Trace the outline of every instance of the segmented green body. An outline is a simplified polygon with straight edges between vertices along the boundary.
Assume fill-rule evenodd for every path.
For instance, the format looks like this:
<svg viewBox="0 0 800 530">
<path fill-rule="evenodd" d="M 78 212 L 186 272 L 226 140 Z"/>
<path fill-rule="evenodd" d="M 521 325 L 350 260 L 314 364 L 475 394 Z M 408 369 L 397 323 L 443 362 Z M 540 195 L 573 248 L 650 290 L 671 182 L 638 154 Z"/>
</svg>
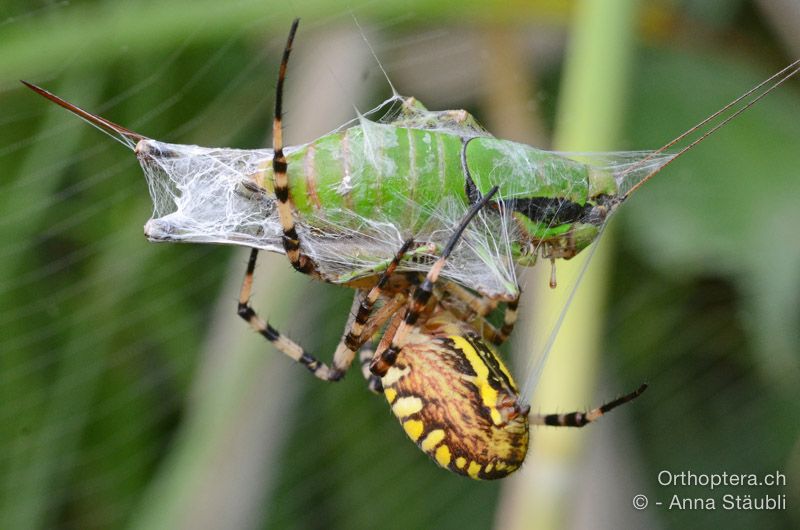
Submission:
<svg viewBox="0 0 800 530">
<path fill-rule="evenodd" d="M 430 112 L 412 98 L 392 97 L 379 108 L 387 110 L 381 123 L 364 118 L 304 145 L 286 148 L 279 167 L 288 167 L 287 185 L 275 190 L 272 150 L 224 149 L 172 144 L 152 140 L 85 111 L 35 86 L 34 90 L 113 135 L 134 150 L 146 176 L 154 205 L 153 216 L 144 227 L 149 240 L 236 244 L 281 253 L 287 252 L 285 233 L 286 210 L 281 220 L 280 205 L 291 204 L 293 229 L 299 237 L 291 236 L 305 263 L 313 262 L 316 277 L 332 283 L 367 286 L 381 274 L 404 239 L 412 238 L 418 243 L 397 270 L 424 272 L 427 264 L 439 254 L 452 227 L 472 205 L 496 185 L 500 191 L 467 230 L 442 271 L 442 277 L 470 288 L 491 299 L 511 301 L 519 297 L 515 264 L 531 265 L 538 256 L 550 259 L 571 258 L 595 240 L 608 216 L 641 181 L 659 170 L 673 157 L 656 151 L 569 156 L 493 138 L 464 110 Z"/>
<path fill-rule="evenodd" d="M 623 201 L 629 189 L 671 159 L 671 155 L 643 152 L 569 155 L 551 152 L 490 136 L 465 110 L 429 112 L 412 98 L 394 97 L 382 106 L 390 105 L 385 121 L 375 123 L 366 117 L 303 145 L 284 148 L 288 176 L 286 189 L 301 244 L 300 252 L 314 263 L 319 278 L 332 283 L 368 285 L 383 271 L 404 239 L 413 238 L 417 244 L 397 270 L 425 272 L 427 264 L 438 255 L 451 230 L 469 208 L 496 185 L 499 191 L 466 232 L 442 272 L 444 278 L 475 290 L 494 300 L 515 300 L 519 294 L 515 265 L 532 265 L 537 258 L 572 258 L 596 239 L 611 212 Z M 239 244 L 284 253 L 283 229 L 277 209 L 272 150 L 217 149 L 169 144 L 142 138 L 134 148 L 148 180 L 155 209 L 144 230 L 150 240 Z"/>
<path fill-rule="evenodd" d="M 337 212 L 347 212 L 346 218 L 388 219 L 412 233 L 419 231 L 435 211 L 443 197 L 450 197 L 467 204 L 470 179 L 479 193 L 484 193 L 495 184 L 499 186 L 498 200 L 503 202 L 539 200 L 538 218 L 531 218 L 530 212 L 513 212 L 525 237 L 538 243 L 561 237 L 570 232 L 577 235 L 586 226 L 592 227 L 591 236 L 572 250 L 576 253 L 593 239 L 605 216 L 596 214 L 594 221 L 589 213 L 599 198 L 616 196 L 618 192 L 613 175 L 554 153 L 487 136 L 467 138 L 449 131 L 431 130 L 378 123 L 362 120 L 362 124 L 331 133 L 290 152 L 287 156 L 291 198 L 301 217 L 308 219 L 323 217 L 334 223 L 347 223 L 346 219 L 337 219 Z M 265 167 L 261 185 L 270 190 L 272 182 L 271 167 Z M 571 205 L 572 217 L 562 206 L 566 204 Z M 525 245 L 532 241 L 516 241 Z"/>
</svg>

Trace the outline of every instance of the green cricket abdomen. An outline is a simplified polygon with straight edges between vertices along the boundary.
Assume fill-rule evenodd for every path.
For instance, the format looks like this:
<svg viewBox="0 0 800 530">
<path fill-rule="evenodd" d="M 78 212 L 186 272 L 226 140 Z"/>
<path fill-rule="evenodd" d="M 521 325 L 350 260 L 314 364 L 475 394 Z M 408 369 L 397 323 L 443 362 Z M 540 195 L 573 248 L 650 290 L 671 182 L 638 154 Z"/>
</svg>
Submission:
<svg viewBox="0 0 800 530">
<path fill-rule="evenodd" d="M 380 239 L 399 232 L 401 237 L 418 236 L 457 222 L 469 201 L 467 194 L 468 178 L 482 195 L 495 185 L 499 186 L 498 199 L 506 201 L 519 229 L 513 242 L 518 245 L 545 244 L 559 249 L 559 257 L 572 256 L 593 241 L 605 216 L 603 207 L 597 208 L 597 197 L 615 194 L 614 178 L 590 166 L 554 153 L 513 142 L 480 136 L 468 140 L 456 133 L 383 124 L 362 120 L 360 125 L 331 133 L 287 153 L 290 194 L 303 224 L 330 233 L 331 227 L 339 227 L 343 233 L 363 234 Z M 272 169 L 266 167 L 263 183 L 270 190 L 272 183 Z M 391 233 L 375 227 L 381 224 L 393 226 Z M 461 160 L 466 145 L 466 169 Z"/>
<path fill-rule="evenodd" d="M 436 131 L 405 128 L 364 121 L 361 125 L 332 133 L 289 153 L 287 157 L 291 197 L 299 213 L 308 218 L 316 216 L 331 222 L 353 221 L 353 214 L 373 221 L 388 220 L 411 233 L 421 228 L 438 208 L 443 198 L 452 198 L 466 204 L 465 179 L 460 160 L 462 143 L 459 136 Z M 269 167 L 264 174 L 266 187 L 271 189 L 272 171 Z"/>
</svg>

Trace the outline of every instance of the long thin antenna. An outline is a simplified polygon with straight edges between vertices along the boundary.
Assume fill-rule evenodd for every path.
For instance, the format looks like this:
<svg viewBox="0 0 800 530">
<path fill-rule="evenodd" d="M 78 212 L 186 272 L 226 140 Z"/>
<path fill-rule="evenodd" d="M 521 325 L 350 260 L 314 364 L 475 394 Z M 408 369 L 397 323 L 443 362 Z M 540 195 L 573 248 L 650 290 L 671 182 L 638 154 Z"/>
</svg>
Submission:
<svg viewBox="0 0 800 530">
<path fill-rule="evenodd" d="M 745 111 L 768 94 L 800 71 L 800 58 L 752 88 L 674 139 L 624 171 L 622 175 L 627 174 L 637 169 L 654 157 L 668 149 L 714 120 L 745 99 L 757 92 L 772 81 L 779 79 L 768 86 L 763 92 L 759 93 L 752 99 L 680 150 L 668 161 L 646 176 L 625 193 L 625 198 L 679 157 L 688 151 Z"/>
<path fill-rule="evenodd" d="M 400 96 L 390 79 L 387 73 L 377 55 L 374 49 L 369 41 L 366 36 L 363 29 L 354 13 L 350 13 L 353 19 L 355 24 L 358 28 L 361 36 L 370 51 L 371 54 L 378 65 L 391 89 L 394 97 L 400 97 Z"/>
<path fill-rule="evenodd" d="M 134 149 L 136 144 L 141 140 L 147 139 L 147 137 L 141 135 L 106 119 L 88 112 L 64 100 L 44 89 L 26 81 L 20 80 L 24 85 L 38 94 L 76 115 L 129 148 Z"/>
</svg>

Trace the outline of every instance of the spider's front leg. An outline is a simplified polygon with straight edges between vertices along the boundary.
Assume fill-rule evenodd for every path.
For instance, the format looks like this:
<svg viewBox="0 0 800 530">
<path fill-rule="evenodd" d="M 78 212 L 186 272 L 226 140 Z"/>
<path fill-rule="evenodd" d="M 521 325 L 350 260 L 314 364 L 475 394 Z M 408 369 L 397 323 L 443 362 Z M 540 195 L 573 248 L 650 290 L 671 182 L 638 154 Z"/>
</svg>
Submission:
<svg viewBox="0 0 800 530">
<path fill-rule="evenodd" d="M 296 228 L 296 222 L 293 204 L 290 195 L 288 175 L 288 164 L 283 150 L 282 125 L 282 112 L 283 88 L 290 54 L 293 42 L 299 23 L 299 19 L 295 19 L 291 27 L 280 65 L 278 80 L 276 85 L 275 108 L 273 124 L 273 157 L 272 161 L 274 181 L 274 189 L 277 202 L 277 209 L 283 232 L 282 237 L 283 246 L 287 257 L 294 268 L 298 271 L 315 277 L 319 276 L 316 265 L 313 260 L 301 252 L 301 240 Z"/>
<path fill-rule="evenodd" d="M 469 209 L 445 246 L 440 256 L 428 272 L 425 279 L 414 291 L 402 321 L 398 326 L 387 331 L 382 342 L 388 342 L 389 346 L 384 349 L 379 347 L 370 365 L 370 370 L 374 375 L 381 377 L 385 376 L 390 367 L 394 364 L 410 330 L 414 327 L 423 310 L 431 299 L 436 283 L 445 264 L 460 237 L 470 222 L 498 191 L 498 186 L 494 186 L 491 190 Z"/>
<path fill-rule="evenodd" d="M 401 299 L 397 298 L 390 300 L 375 313 L 375 303 L 383 296 L 387 284 L 413 243 L 413 239 L 407 239 L 398 251 L 387 268 L 383 272 L 375 286 L 370 289 L 363 298 L 357 291 L 353 306 L 354 311 L 334 355 L 334 369 L 338 371 L 338 376 L 342 377 L 347 368 L 351 365 L 356 353 L 375 332 L 383 324 L 397 311 L 402 303 Z"/>
</svg>

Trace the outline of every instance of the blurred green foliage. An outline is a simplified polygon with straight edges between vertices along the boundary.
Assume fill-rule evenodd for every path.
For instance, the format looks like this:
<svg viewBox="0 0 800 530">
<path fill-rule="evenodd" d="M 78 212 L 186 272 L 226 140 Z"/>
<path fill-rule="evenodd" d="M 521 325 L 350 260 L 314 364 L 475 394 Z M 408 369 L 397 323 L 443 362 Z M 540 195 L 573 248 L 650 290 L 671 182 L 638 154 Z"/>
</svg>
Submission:
<svg viewBox="0 0 800 530">
<path fill-rule="evenodd" d="M 610 350 L 619 355 L 623 371 L 632 382 L 643 379 L 651 380 L 652 408 L 635 410 L 652 476 L 662 469 L 741 473 L 783 470 L 790 485 L 800 479 L 796 458 L 800 428 L 800 362 L 798 336 L 800 281 L 800 234 L 785 226 L 800 226 L 800 216 L 795 203 L 800 193 L 800 126 L 797 84 L 779 91 L 671 167 L 633 198 L 621 214 L 621 246 L 614 273 L 617 304 L 610 310 Z M 643 58 L 631 110 L 631 137 L 653 146 L 698 120 L 717 102 L 731 99 L 768 76 L 772 67 L 755 69 L 733 59 L 665 50 L 647 50 Z M 725 519 L 738 527 L 793 527 L 797 511 L 736 512 Z M 666 514 L 675 526 L 717 526 L 724 516 L 718 512 L 671 511 Z M 759 495 L 776 494 L 775 488 L 752 488 L 732 493 Z M 687 488 L 687 496 L 706 496 L 704 488 Z M 797 498 L 796 490 L 788 489 L 790 503 Z M 699 87 L 687 97 L 687 87 Z"/>
<path fill-rule="evenodd" d="M 266 6 L 256 1 L 183 3 L 145 2 L 6 2 L 0 13 L 0 168 L 0 528 L 113 528 L 135 523 L 144 510 L 143 496 L 172 449 L 184 417 L 190 388 L 231 251 L 221 247 L 150 245 L 143 240 L 140 228 L 151 212 L 146 187 L 131 153 L 15 84 L 26 77 L 85 107 L 156 138 L 176 142 L 254 147 L 265 144 L 277 58 L 287 23 L 295 15 L 305 16 L 304 32 L 353 21 L 336 3 L 320 1 Z M 620 213 L 608 327 L 608 363 L 626 389 L 648 379 L 652 388 L 635 408 L 637 441 L 644 458 L 646 485 L 659 493 L 654 476 L 662 469 L 714 472 L 784 472 L 795 489 L 800 482 L 799 234 L 800 91 L 795 80 L 650 182 Z M 278 460 L 268 469 L 276 483 L 262 501 L 269 516 L 263 528 L 486 528 L 492 524 L 499 485 L 475 483 L 439 471 L 409 442 L 381 399 L 368 394 L 356 372 L 334 387 L 319 383 L 297 368 L 301 398 L 275 428 L 290 434 Z M 657 3 L 677 30 L 684 22 L 695 30 L 680 43 L 659 38 L 660 31 L 645 30 L 646 46 L 638 51 L 624 149 L 658 147 L 788 61 L 747 2 L 714 3 L 728 16 L 712 25 L 696 8 Z M 387 39 L 423 38 L 435 28 L 475 28 L 512 19 L 515 30 L 540 22 L 565 27 L 569 7 L 559 2 L 497 4 L 474 2 L 456 9 L 449 3 L 386 3 L 353 5 L 360 22 L 386 26 Z M 332 352 L 348 307 L 347 292 L 331 287 L 287 327 L 315 352 Z M 656 512 L 663 526 L 794 527 L 800 518 L 792 509 L 785 512 Z M 544 86 L 556 85 L 558 66 L 540 72 Z"/>
</svg>

